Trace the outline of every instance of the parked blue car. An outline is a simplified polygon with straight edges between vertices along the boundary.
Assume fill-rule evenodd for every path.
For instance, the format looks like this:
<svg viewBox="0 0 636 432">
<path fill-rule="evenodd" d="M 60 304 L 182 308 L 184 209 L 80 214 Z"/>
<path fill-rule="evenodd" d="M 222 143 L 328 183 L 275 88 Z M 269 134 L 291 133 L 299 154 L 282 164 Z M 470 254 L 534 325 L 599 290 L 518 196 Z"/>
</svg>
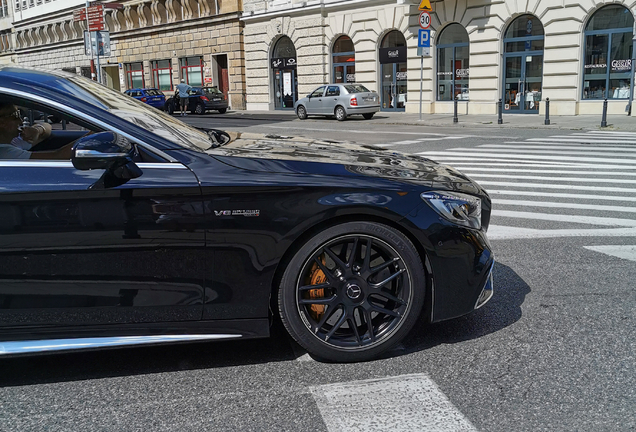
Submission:
<svg viewBox="0 0 636 432">
<path fill-rule="evenodd" d="M 161 110 L 165 110 L 165 103 L 166 99 L 164 94 L 159 90 L 155 88 L 138 88 L 126 90 L 124 93 L 149 105 Z"/>
</svg>

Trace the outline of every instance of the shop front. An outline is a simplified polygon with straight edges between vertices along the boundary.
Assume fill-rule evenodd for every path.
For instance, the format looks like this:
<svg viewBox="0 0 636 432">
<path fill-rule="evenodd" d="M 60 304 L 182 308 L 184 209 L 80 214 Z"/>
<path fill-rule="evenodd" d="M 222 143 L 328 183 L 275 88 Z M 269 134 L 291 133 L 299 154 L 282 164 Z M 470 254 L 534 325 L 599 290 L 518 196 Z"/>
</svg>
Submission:
<svg viewBox="0 0 636 432">
<path fill-rule="evenodd" d="M 503 97 L 505 113 L 538 113 L 542 94 L 543 66 L 544 31 L 541 21 L 533 15 L 522 15 L 513 21 L 508 28 L 504 36 L 504 70 Z"/>
<path fill-rule="evenodd" d="M 405 37 L 401 32 L 394 30 L 389 33 L 383 38 L 379 52 L 382 88 L 381 95 L 381 111 L 405 111 L 407 99 L 407 49 Z"/>
<path fill-rule="evenodd" d="M 284 36 L 277 41 L 273 51 L 273 55 L 270 64 L 272 70 L 273 82 L 273 97 L 275 109 L 293 109 L 295 101 L 298 99 L 298 83 L 297 68 L 296 51 L 293 42 L 288 37 Z"/>
</svg>

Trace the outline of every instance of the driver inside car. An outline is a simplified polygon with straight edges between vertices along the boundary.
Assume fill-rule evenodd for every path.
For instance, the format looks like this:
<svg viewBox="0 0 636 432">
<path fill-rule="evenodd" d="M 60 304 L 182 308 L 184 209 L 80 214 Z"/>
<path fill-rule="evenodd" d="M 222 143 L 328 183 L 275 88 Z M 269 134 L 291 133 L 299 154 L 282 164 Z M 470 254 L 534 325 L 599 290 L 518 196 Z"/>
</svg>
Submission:
<svg viewBox="0 0 636 432">
<path fill-rule="evenodd" d="M 32 147 L 45 140 L 51 136 L 52 129 L 50 124 L 46 123 L 38 123 L 32 126 L 23 127 L 23 124 L 19 109 L 15 105 L 6 103 L 0 103 L 0 159 L 37 159 L 70 160 L 72 143 L 55 150 L 35 152 L 31 151 Z"/>
</svg>

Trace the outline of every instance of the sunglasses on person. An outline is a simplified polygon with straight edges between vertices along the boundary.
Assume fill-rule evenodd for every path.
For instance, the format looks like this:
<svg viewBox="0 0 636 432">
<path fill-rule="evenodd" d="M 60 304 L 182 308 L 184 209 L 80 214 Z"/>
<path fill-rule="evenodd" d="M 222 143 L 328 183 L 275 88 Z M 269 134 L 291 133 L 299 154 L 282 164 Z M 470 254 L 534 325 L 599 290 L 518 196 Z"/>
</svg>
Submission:
<svg viewBox="0 0 636 432">
<path fill-rule="evenodd" d="M 7 114 L 6 114 L 0 117 L 12 117 L 16 119 L 21 119 L 21 115 L 19 110 L 17 110 L 11 113 Z"/>
</svg>

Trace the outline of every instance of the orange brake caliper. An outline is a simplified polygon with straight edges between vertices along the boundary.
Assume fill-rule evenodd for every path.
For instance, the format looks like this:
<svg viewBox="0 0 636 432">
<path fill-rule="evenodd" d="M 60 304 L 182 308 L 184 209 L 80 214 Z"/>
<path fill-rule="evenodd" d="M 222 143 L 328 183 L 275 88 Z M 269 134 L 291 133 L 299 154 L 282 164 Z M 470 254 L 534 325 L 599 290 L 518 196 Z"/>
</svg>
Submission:
<svg viewBox="0 0 636 432">
<path fill-rule="evenodd" d="M 315 262 L 311 269 L 309 276 L 309 285 L 316 285 L 320 284 L 325 283 L 327 279 L 324 273 L 318 266 Z M 314 320 L 319 321 L 324 313 L 326 308 L 325 305 L 315 304 L 310 305 L 310 314 Z M 309 290 L 309 295 L 310 299 L 315 299 L 324 298 L 325 294 L 325 290 L 322 288 L 318 289 L 313 289 Z M 323 264 L 325 264 L 325 260 L 326 259 L 322 258 Z"/>
</svg>

